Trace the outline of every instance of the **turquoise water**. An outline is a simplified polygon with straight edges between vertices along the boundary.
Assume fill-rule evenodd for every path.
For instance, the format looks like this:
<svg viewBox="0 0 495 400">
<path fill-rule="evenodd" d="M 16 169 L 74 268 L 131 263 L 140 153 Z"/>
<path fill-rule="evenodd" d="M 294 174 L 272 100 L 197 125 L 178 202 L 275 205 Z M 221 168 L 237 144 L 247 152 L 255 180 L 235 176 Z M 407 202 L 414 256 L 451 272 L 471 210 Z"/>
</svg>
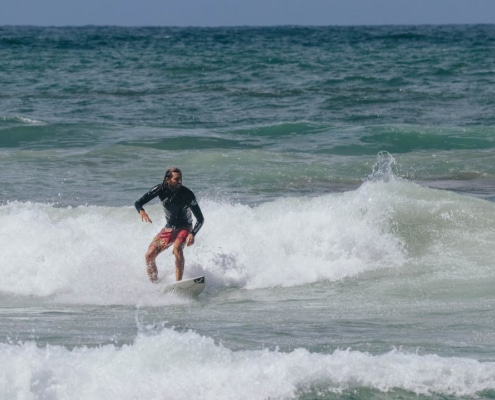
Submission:
<svg viewBox="0 0 495 400">
<path fill-rule="evenodd" d="M 371 399 L 454 399 L 493 398 L 495 391 L 493 243 L 495 239 L 494 86 L 495 26 L 204 28 L 146 28 L 92 27 L 72 28 L 0 27 L 0 290 L 0 393 L 7 399 Z M 160 293 L 160 286 L 173 279 L 173 256 L 167 252 L 158 259 L 161 284 L 153 287 L 146 279 L 143 256 L 148 244 L 164 222 L 158 202 L 147 206 L 154 224 L 142 224 L 131 204 L 161 179 L 166 168 L 174 164 L 184 170 L 184 184 L 195 192 L 207 220 L 194 245 L 186 250 L 186 277 L 206 275 L 207 289 L 196 301 Z"/>
</svg>

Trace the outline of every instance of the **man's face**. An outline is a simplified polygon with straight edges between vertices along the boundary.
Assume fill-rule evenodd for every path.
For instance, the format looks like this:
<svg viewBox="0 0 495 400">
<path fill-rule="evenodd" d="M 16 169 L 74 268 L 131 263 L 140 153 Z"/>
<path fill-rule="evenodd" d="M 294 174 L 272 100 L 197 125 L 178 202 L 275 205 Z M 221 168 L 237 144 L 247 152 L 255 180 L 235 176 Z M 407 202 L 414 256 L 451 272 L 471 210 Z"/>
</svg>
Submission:
<svg viewBox="0 0 495 400">
<path fill-rule="evenodd" d="M 176 191 L 180 189 L 182 185 L 182 176 L 180 173 L 174 172 L 173 172 L 171 178 L 166 178 L 167 183 L 169 187 L 172 191 Z"/>
</svg>

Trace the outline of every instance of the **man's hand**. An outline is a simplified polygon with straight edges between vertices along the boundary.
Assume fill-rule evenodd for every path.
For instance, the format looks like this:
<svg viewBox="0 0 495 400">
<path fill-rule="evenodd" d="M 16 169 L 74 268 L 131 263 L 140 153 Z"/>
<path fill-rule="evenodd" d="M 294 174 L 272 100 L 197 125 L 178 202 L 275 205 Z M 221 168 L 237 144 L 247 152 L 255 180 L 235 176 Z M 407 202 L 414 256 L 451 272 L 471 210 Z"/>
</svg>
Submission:
<svg viewBox="0 0 495 400">
<path fill-rule="evenodd" d="M 147 222 L 152 223 L 152 221 L 148 215 L 143 208 L 139 213 L 143 222 Z"/>
<path fill-rule="evenodd" d="M 193 245 L 194 243 L 194 235 L 191 233 L 190 232 L 186 239 L 186 245 L 189 246 Z"/>
</svg>

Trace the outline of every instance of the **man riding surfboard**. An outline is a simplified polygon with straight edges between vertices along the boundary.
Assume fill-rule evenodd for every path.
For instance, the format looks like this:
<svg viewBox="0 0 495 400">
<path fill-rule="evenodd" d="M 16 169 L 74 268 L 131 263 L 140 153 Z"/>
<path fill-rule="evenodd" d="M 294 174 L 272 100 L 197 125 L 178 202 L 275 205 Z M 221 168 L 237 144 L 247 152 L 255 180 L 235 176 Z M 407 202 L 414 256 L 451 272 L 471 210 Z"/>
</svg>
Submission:
<svg viewBox="0 0 495 400">
<path fill-rule="evenodd" d="M 147 271 L 150 281 L 154 283 L 158 282 L 158 271 L 156 263 L 156 257 L 173 244 L 173 252 L 175 256 L 176 276 L 177 281 L 182 280 L 185 262 L 183 251 L 184 245 L 190 246 L 194 244 L 195 236 L 203 225 L 204 218 L 193 192 L 189 189 L 182 185 L 182 172 L 175 166 L 166 171 L 163 182 L 153 187 L 139 199 L 135 203 L 135 207 L 144 222 L 152 222 L 142 206 L 158 196 L 164 210 L 166 219 L 166 225 L 154 238 L 149 246 L 145 256 Z M 197 221 L 193 228 L 192 213 Z"/>
</svg>

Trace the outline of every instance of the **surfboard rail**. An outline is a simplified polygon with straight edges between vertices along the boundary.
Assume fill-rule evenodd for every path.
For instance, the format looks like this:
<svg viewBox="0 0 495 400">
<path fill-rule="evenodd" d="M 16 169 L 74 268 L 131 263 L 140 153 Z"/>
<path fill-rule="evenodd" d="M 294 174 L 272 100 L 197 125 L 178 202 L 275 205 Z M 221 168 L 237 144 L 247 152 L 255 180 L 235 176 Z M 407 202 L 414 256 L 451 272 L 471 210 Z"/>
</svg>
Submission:
<svg viewBox="0 0 495 400">
<path fill-rule="evenodd" d="M 163 293 L 169 293 L 171 292 L 182 296 L 193 297 L 197 297 L 204 289 L 206 284 L 204 276 L 195 277 L 186 279 L 168 284 L 163 288 Z"/>
</svg>

